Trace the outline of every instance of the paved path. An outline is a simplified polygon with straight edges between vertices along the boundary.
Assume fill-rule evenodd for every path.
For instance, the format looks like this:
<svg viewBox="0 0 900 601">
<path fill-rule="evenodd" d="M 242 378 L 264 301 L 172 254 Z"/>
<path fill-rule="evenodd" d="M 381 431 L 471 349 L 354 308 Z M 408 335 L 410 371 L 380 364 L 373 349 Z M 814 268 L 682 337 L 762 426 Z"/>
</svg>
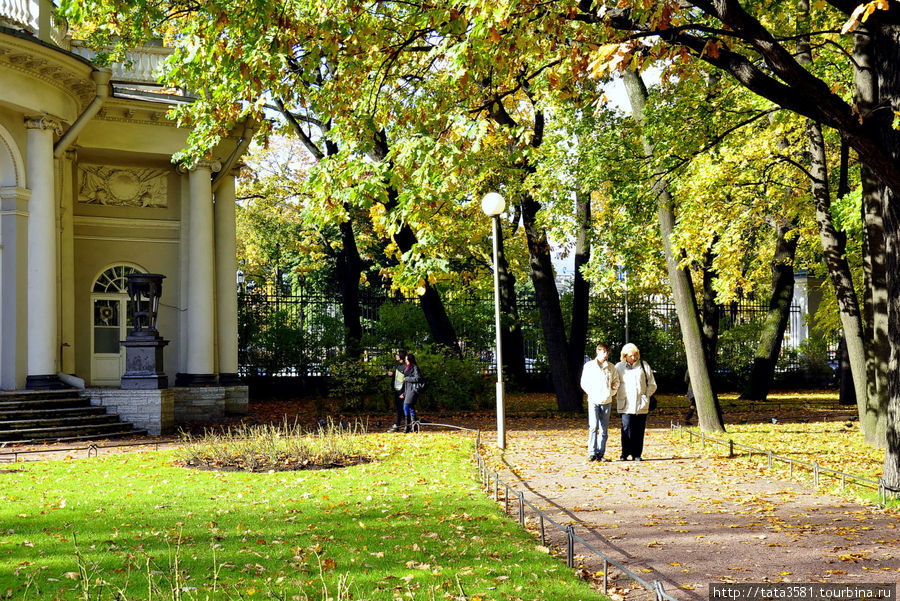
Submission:
<svg viewBox="0 0 900 601">
<path fill-rule="evenodd" d="M 643 462 L 585 462 L 586 425 L 574 420 L 549 421 L 548 429 L 534 429 L 534 421 L 518 426 L 514 419 L 508 423 L 507 451 L 492 464 L 501 468 L 501 478 L 526 494 L 526 498 L 562 524 L 573 524 L 578 535 L 647 581 L 660 580 L 666 591 L 678 599 L 707 600 L 709 582 L 823 582 L 848 583 L 897 582 L 900 578 L 900 522 L 898 514 L 815 491 L 811 484 L 778 479 L 776 472 L 748 466 L 746 462 L 702 455 L 698 444 L 690 445 L 670 436 L 668 428 L 648 429 Z M 613 596 L 634 599 L 648 598 L 625 579 L 618 578 Z M 575 547 L 579 562 L 590 572 L 600 571 L 603 564 L 581 546 Z M 617 458 L 620 445 L 615 418 L 606 455 Z M 497 440 L 488 433 L 484 441 L 489 448 Z M 563 535 L 555 535 L 554 547 L 563 542 Z"/>
</svg>

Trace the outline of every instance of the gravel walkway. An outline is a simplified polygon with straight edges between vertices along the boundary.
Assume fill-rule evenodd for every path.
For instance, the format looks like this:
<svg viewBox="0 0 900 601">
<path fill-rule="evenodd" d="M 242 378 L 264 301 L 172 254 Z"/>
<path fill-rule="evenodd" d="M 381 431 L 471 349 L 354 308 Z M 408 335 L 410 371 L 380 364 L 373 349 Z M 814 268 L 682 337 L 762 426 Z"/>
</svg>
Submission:
<svg viewBox="0 0 900 601">
<path fill-rule="evenodd" d="M 666 592 L 679 599 L 707 600 L 710 582 L 780 582 L 893 583 L 900 580 L 900 519 L 897 514 L 830 494 L 820 493 L 804 482 L 780 480 L 776 473 L 733 459 L 701 455 L 699 445 L 690 445 L 670 436 L 668 428 L 648 426 L 643 462 L 586 462 L 586 425 L 574 420 L 549 421 L 547 429 L 535 429 L 533 420 L 519 425 L 513 420 L 507 423 L 507 451 L 492 464 L 503 480 L 526 494 L 526 498 L 561 524 L 573 524 L 577 535 L 647 581 L 660 580 Z M 609 577 L 616 577 L 612 598 L 643 599 L 649 596 L 614 568 Z M 582 575 L 602 573 L 602 561 L 576 543 L 576 563 L 583 567 Z M 606 456 L 619 456 L 618 420 L 614 416 Z M 564 536 L 548 523 L 554 549 L 565 549 Z M 496 445 L 496 438 L 490 433 L 483 439 L 488 447 Z M 513 515 L 518 515 L 514 499 L 510 505 Z"/>
</svg>

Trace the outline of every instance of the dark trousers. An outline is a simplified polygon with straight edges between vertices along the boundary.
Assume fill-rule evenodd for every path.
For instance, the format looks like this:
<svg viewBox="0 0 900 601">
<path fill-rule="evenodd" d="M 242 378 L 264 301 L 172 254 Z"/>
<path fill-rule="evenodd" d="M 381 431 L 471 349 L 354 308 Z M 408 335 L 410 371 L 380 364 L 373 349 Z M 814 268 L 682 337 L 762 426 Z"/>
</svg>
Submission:
<svg viewBox="0 0 900 601">
<path fill-rule="evenodd" d="M 629 456 L 636 458 L 642 457 L 643 443 L 646 424 L 647 414 L 621 414 L 621 428 L 622 450 L 621 457 L 626 458 Z"/>
<path fill-rule="evenodd" d="M 393 390 L 394 394 L 394 403 L 396 416 L 395 418 L 394 425 L 399 427 L 403 424 L 404 418 L 404 400 L 400 396 L 403 392 L 403 387 L 399 390 Z"/>
</svg>

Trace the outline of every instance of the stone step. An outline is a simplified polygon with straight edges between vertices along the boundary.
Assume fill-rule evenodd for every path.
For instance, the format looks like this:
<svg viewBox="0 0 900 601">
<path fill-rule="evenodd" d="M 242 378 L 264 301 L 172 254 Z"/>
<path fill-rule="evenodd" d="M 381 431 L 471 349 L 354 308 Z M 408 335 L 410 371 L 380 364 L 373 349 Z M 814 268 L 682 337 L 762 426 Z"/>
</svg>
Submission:
<svg viewBox="0 0 900 601">
<path fill-rule="evenodd" d="M 122 424 L 117 414 L 107 414 L 101 410 L 100 414 L 96 412 L 85 415 L 69 415 L 46 417 L 34 419 L 9 419 L 9 416 L 0 416 L 0 432 L 16 430 L 56 428 L 70 426 L 87 426 L 111 424 Z"/>
<path fill-rule="evenodd" d="M 79 390 L 73 389 L 64 389 L 60 390 L 26 390 L 6 392 L 0 393 L 0 402 L 44 401 L 51 400 L 74 399 L 78 399 L 82 398 Z"/>
<path fill-rule="evenodd" d="M 67 426 L 25 428 L 0 431 L 0 442 L 11 444 L 87 439 L 86 437 L 99 438 L 106 438 L 142 434 L 147 432 L 143 430 L 137 430 L 130 424 L 117 421 L 112 423 L 100 424 L 88 424 Z"/>
<path fill-rule="evenodd" d="M 129 436 L 140 436 L 145 435 L 149 432 L 143 429 L 131 429 L 133 430 L 123 431 L 118 433 L 114 432 L 61 437 L 55 438 L 27 439 L 18 440 L 0 441 L 0 445 L 37 444 L 52 443 L 62 443 L 95 440 L 102 440 L 119 438 Z M 4 448 L 0 446 L 0 449 Z"/>
<path fill-rule="evenodd" d="M 79 396 L 72 398 L 46 399 L 20 400 L 6 400 L 0 395 L 0 416 L 8 412 L 15 411 L 56 409 L 79 408 L 90 407 L 90 399 Z"/>
<path fill-rule="evenodd" d="M 14 409 L 7 409 L 0 406 L 0 422 L 34 418 L 35 419 L 52 419 L 62 417 L 76 417 L 106 413 L 105 408 L 97 406 L 91 406 L 86 400 L 75 406 L 66 407 L 44 406 L 33 406 L 17 407 Z"/>
<path fill-rule="evenodd" d="M 25 415 L 45 415 L 53 418 L 54 413 L 76 415 L 80 412 L 92 412 L 97 408 L 92 406 L 90 400 L 85 398 L 79 398 L 66 401 L 0 401 L 0 420 L 8 419 L 4 416 Z"/>
</svg>

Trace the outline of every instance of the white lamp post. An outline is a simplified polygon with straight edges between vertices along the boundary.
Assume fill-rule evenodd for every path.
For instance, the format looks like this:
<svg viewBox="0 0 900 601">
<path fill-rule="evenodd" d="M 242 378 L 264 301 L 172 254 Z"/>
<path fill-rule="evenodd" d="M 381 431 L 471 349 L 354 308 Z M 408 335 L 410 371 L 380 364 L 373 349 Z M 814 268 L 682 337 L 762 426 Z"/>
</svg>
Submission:
<svg viewBox="0 0 900 601">
<path fill-rule="evenodd" d="M 500 450 L 505 449 L 506 443 L 504 416 L 504 388 L 502 374 L 502 357 L 500 311 L 499 272 L 498 268 L 499 240 L 500 231 L 499 216 L 505 209 L 505 201 L 502 195 L 492 192 L 485 195 L 481 203 L 482 209 L 486 215 L 492 218 L 493 228 L 494 295 L 495 299 L 495 320 L 496 348 L 495 355 L 497 379 L 496 386 L 497 420 L 497 445 Z"/>
</svg>

